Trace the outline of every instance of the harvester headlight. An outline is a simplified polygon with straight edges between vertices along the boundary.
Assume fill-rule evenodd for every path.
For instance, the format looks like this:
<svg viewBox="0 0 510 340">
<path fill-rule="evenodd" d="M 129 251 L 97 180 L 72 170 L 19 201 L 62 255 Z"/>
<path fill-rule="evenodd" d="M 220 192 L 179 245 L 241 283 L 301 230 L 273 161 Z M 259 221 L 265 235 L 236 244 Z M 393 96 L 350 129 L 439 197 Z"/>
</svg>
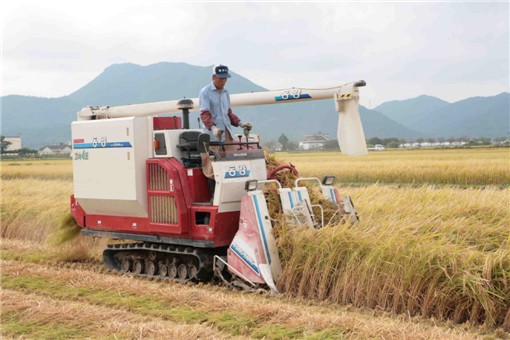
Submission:
<svg viewBox="0 0 510 340">
<path fill-rule="evenodd" d="M 323 185 L 327 185 L 329 186 L 333 184 L 336 178 L 334 177 L 336 176 L 324 176 L 322 182 Z"/>
<path fill-rule="evenodd" d="M 252 180 L 250 181 L 246 181 L 245 186 L 245 190 L 248 191 L 253 191 L 257 189 L 258 185 L 258 181 L 256 180 Z"/>
</svg>

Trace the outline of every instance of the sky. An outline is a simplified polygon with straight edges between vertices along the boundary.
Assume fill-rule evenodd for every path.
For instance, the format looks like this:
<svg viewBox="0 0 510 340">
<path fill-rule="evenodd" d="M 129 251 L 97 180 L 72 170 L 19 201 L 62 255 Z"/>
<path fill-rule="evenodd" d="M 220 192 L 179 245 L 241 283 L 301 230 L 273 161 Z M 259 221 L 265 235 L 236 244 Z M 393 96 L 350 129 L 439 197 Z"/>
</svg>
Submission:
<svg viewBox="0 0 510 340">
<path fill-rule="evenodd" d="M 231 70 L 268 89 L 279 89 L 291 87 L 317 87 L 341 84 L 362 79 L 368 83 L 361 91 L 361 103 L 370 109 L 388 100 L 401 100 L 427 94 L 452 102 L 475 96 L 490 96 L 509 91 L 509 2 L 362 2 L 207 2 L 133 1 L 55 1 L 15 0 L 0 3 L 1 39 L 1 95 L 26 95 L 44 97 L 60 97 L 72 93 L 92 80 L 111 64 L 128 62 L 145 66 L 164 61 L 204 66 L 220 63 L 228 65 Z"/>
</svg>

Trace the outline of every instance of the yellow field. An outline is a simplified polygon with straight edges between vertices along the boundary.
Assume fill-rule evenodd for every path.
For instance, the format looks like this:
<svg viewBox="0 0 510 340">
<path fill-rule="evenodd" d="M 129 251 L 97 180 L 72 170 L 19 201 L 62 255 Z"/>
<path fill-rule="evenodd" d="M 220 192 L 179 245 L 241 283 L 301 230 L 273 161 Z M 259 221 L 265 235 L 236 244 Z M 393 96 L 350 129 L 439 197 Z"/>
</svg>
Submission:
<svg viewBox="0 0 510 340">
<path fill-rule="evenodd" d="M 7 160 L 1 162 L 2 169 L 1 171 L 2 179 L 20 179 L 29 178 L 52 179 L 63 179 L 72 180 L 72 163 L 70 159 L 46 159 L 44 160 L 22 160 L 24 161 Z"/>
<path fill-rule="evenodd" d="M 348 157 L 337 151 L 314 153 L 278 153 L 279 158 L 292 162 L 298 169 L 301 176 L 310 176 L 321 177 L 326 174 L 335 176 L 340 183 L 358 184 L 379 182 L 380 183 L 431 184 L 448 184 L 472 186 L 483 186 L 487 185 L 504 186 L 510 186 L 510 150 L 506 148 L 494 149 L 432 150 L 405 150 L 374 152 L 370 152 L 368 156 L 360 157 Z"/>
<path fill-rule="evenodd" d="M 328 321 L 321 325 L 318 319 L 310 324 L 265 320 L 271 326 L 269 330 L 257 324 L 255 297 L 243 299 L 241 293 L 229 292 L 225 295 L 245 301 L 247 310 L 254 310 L 248 317 L 234 307 L 220 307 L 221 312 L 229 313 L 229 320 L 237 326 L 239 320 L 253 323 L 244 331 L 234 326 L 233 330 L 217 320 L 218 315 L 205 317 L 207 326 L 212 329 L 203 333 L 192 327 L 177 328 L 185 333 L 228 338 L 239 335 L 253 337 L 286 338 L 309 336 L 319 338 L 411 337 L 416 338 L 471 338 L 485 334 L 494 337 L 506 337 L 510 328 L 510 154 L 508 149 L 442 150 L 394 151 L 374 153 L 362 158 L 349 158 L 337 152 L 299 153 L 280 153 L 276 156 L 297 166 L 301 176 L 336 175 L 341 194 L 351 196 L 362 219 L 356 227 L 332 226 L 318 231 L 286 230 L 281 240 L 284 274 L 278 285 L 289 301 L 263 302 L 264 306 L 274 303 L 304 319 L 302 303 L 293 297 L 303 297 L 312 302 L 323 300 L 344 306 L 354 306 L 423 317 L 395 324 L 394 328 L 379 329 L 362 330 L 352 325 L 362 321 L 338 319 L 339 324 Z M 25 320 L 22 311 L 27 308 L 37 315 L 41 312 L 30 302 L 17 305 L 16 300 L 36 301 L 40 295 L 52 309 L 72 308 L 68 305 L 63 306 L 60 296 L 65 294 L 50 290 L 66 281 L 53 271 L 53 263 L 62 249 L 53 249 L 47 241 L 69 209 L 69 196 L 72 192 L 72 168 L 70 160 L 2 161 L 2 182 L 1 233 L 3 240 L 2 265 L 7 285 L 9 332 L 2 335 L 38 337 L 36 331 L 20 331 L 16 328 L 37 321 L 46 326 L 48 320 Z M 116 306 L 114 302 L 90 302 L 97 298 L 91 290 L 99 283 L 73 281 L 72 289 L 92 289 L 75 303 L 85 304 L 91 320 L 102 312 L 89 304 L 106 308 L 121 308 L 126 317 L 144 323 L 137 307 Z M 447 320 L 469 323 L 469 332 L 465 333 L 444 324 L 433 334 L 426 324 L 431 316 L 436 324 Z M 88 258 L 99 259 L 101 244 L 97 245 L 90 240 L 82 240 L 80 248 L 90 247 Z M 146 310 L 144 315 L 151 315 L 152 294 L 139 292 Z M 134 331 L 128 327 L 122 330 L 109 327 L 110 335 L 132 336 Z M 211 288 L 176 286 L 181 293 L 191 290 L 206 294 Z M 108 281 L 108 275 L 86 273 L 99 281 Z M 63 334 L 77 325 L 63 323 Z M 46 267 L 40 269 L 33 263 L 41 261 Z M 25 266 L 27 273 L 20 274 L 18 266 Z M 377 324 L 380 316 L 372 313 L 373 322 Z M 74 281 L 80 272 L 67 274 Z M 26 241 L 27 246 L 20 246 L 15 239 Z M 175 318 L 162 318 L 168 321 L 175 327 Z M 164 308 L 154 301 L 154 311 Z M 194 319 L 183 323 L 188 325 L 200 322 Z M 97 333 L 87 332 L 79 334 L 92 337 Z M 322 310 L 329 319 L 333 312 Z M 180 304 L 174 301 L 170 305 L 176 309 Z M 123 285 L 120 289 L 125 294 L 130 294 Z M 63 258 L 80 259 L 69 254 Z M 397 329 L 407 329 L 406 334 Z M 474 328 L 478 324 L 485 328 Z"/>
</svg>

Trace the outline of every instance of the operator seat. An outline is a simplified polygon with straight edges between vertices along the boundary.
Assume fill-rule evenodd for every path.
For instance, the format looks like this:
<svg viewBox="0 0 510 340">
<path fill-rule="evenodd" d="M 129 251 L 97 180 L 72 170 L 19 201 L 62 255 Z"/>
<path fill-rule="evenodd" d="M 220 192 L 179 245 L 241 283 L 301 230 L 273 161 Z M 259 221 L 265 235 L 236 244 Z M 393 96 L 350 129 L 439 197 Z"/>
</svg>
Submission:
<svg viewBox="0 0 510 340">
<path fill-rule="evenodd" d="M 176 146 L 182 151 L 182 156 L 181 160 L 186 168 L 196 168 L 202 166 L 201 155 L 199 155 L 203 152 L 207 152 L 210 142 L 210 137 L 208 134 L 204 134 L 199 131 L 183 131 L 179 136 L 179 144 Z"/>
</svg>

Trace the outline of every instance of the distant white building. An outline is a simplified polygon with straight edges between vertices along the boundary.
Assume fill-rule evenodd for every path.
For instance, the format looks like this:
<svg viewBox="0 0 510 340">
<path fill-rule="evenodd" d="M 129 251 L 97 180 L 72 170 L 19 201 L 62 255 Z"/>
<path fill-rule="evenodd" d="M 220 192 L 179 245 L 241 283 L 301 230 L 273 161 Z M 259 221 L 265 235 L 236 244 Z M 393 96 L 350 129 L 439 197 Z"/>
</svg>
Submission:
<svg viewBox="0 0 510 340">
<path fill-rule="evenodd" d="M 59 145 L 49 146 L 45 146 L 40 149 L 39 148 L 38 154 L 41 155 L 67 155 L 71 154 L 72 150 L 71 146 L 62 143 Z"/>
<path fill-rule="evenodd" d="M 22 149 L 22 142 L 21 137 L 17 136 L 13 137 L 4 137 L 4 141 L 11 143 L 6 147 L 5 151 L 14 152 L 12 151 L 17 151 L 21 149 Z"/>
<path fill-rule="evenodd" d="M 458 142 L 450 142 L 446 141 L 444 142 L 436 142 L 432 143 L 428 142 L 417 143 L 419 142 L 399 144 L 400 149 L 401 148 L 411 148 L 430 147 L 443 147 L 448 146 L 446 147 L 453 146 L 463 146 L 467 144 L 467 142 L 462 142 L 464 141 Z"/>
<path fill-rule="evenodd" d="M 322 134 L 318 133 L 319 134 L 309 134 L 304 136 L 305 140 L 303 141 L 299 141 L 299 149 L 304 150 L 318 149 L 322 149 L 324 146 L 329 140 L 326 134 Z"/>
</svg>

